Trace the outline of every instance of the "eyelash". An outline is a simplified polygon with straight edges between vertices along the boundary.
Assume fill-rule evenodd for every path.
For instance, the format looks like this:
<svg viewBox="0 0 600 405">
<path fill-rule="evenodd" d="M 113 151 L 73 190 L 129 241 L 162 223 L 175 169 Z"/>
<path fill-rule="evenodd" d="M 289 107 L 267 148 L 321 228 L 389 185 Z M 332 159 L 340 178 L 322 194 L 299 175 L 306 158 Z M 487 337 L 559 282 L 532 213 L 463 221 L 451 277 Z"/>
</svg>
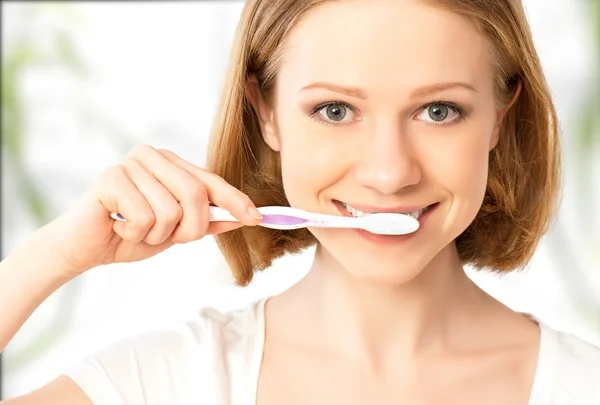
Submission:
<svg viewBox="0 0 600 405">
<path fill-rule="evenodd" d="M 322 109 L 331 105 L 342 105 L 349 109 L 354 113 L 356 113 L 355 109 L 346 103 L 341 101 L 333 101 L 320 104 L 313 109 L 310 114 L 310 118 L 315 120 L 323 124 L 333 126 L 345 125 L 349 123 L 344 123 L 329 121 L 324 119 L 320 117 L 320 112 Z"/>
<path fill-rule="evenodd" d="M 427 122 L 428 125 L 443 127 L 454 125 L 459 121 L 464 121 L 467 115 L 464 109 L 460 106 L 454 103 L 445 101 L 433 101 L 419 108 L 420 112 L 433 105 L 442 105 L 454 111 L 458 116 L 453 120 L 447 123 L 437 123 Z M 356 113 L 356 109 L 345 102 L 339 101 L 333 101 L 329 102 L 323 103 L 314 108 L 310 114 L 310 118 L 326 125 L 334 126 L 345 125 L 351 122 L 335 122 L 326 120 L 320 117 L 320 111 L 324 108 L 335 104 L 343 105 L 354 113 Z"/>
</svg>

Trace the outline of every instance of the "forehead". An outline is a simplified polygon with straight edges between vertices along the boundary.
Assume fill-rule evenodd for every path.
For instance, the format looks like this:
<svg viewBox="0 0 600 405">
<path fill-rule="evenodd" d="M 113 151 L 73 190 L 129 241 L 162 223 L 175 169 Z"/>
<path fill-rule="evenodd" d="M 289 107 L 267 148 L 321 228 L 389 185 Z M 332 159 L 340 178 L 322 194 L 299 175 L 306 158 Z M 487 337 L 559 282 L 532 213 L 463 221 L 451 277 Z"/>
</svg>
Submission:
<svg viewBox="0 0 600 405">
<path fill-rule="evenodd" d="M 429 6 L 417 0 L 343 0 L 325 3 L 307 13 L 292 31 L 284 47 L 280 76 L 283 82 L 301 86 L 314 81 L 329 81 L 339 84 L 359 85 L 371 92 L 397 92 L 432 83 L 462 81 L 481 85 L 492 81 L 487 42 L 470 22 L 458 15 L 442 9 Z"/>
</svg>

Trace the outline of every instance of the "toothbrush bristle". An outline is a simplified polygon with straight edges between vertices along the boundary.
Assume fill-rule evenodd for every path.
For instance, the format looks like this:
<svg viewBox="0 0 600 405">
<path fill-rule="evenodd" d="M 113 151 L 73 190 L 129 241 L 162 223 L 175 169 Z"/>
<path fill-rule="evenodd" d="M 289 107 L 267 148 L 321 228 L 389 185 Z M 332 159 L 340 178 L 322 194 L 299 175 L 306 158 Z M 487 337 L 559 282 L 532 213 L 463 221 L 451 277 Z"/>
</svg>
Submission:
<svg viewBox="0 0 600 405">
<path fill-rule="evenodd" d="M 378 213 L 365 217 L 365 228 L 368 232 L 385 235 L 399 235 L 408 234 L 414 232 L 418 229 L 420 224 L 414 217 L 405 214 L 391 213 Z"/>
</svg>

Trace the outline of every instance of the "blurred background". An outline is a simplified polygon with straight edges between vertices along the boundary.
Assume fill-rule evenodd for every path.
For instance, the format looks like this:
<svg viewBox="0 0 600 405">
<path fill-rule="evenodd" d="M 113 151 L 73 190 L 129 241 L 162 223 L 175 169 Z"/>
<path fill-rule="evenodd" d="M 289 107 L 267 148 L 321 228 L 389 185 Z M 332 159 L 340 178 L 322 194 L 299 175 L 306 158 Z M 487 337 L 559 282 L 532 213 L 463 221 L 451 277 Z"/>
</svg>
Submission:
<svg viewBox="0 0 600 405">
<path fill-rule="evenodd" d="M 195 164 L 204 166 L 207 138 L 214 115 L 234 30 L 244 2 L 240 1 L 165 2 L 2 2 L 2 142 L 1 149 L 2 201 L 2 252 L 5 257 L 30 233 L 65 210 L 106 168 L 119 162 L 132 146 L 140 142 L 170 149 Z M 596 0 L 524 0 L 542 61 L 556 101 L 562 126 L 565 165 L 563 202 L 558 221 L 544 240 L 528 271 L 501 277 L 469 271 L 469 275 L 482 287 L 514 309 L 533 313 L 554 328 L 568 331 L 600 345 L 600 215 L 593 207 L 600 207 L 600 2 Z M 283 290 L 305 275 L 312 257 L 312 249 L 296 257 L 283 258 L 245 290 L 234 286 L 212 238 L 177 247 L 142 263 L 96 268 L 60 289 L 37 310 L 2 355 L 2 390 L 4 399 L 19 395 L 41 386 L 83 356 L 122 337 L 160 327 L 194 315 L 200 307 L 208 305 L 223 310 L 237 308 L 254 300 Z"/>
</svg>

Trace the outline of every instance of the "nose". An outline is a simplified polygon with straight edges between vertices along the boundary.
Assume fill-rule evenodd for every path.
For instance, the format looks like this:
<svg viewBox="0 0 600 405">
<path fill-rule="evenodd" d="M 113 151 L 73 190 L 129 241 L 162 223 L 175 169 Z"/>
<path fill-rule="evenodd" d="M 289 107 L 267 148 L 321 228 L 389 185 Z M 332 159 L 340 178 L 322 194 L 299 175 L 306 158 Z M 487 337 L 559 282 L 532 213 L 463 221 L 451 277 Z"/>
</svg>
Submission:
<svg viewBox="0 0 600 405">
<path fill-rule="evenodd" d="M 357 180 L 364 186 L 385 194 L 393 194 L 405 187 L 417 184 L 421 181 L 422 173 L 414 148 L 409 139 L 398 126 L 378 131 L 367 141 L 355 170 Z"/>
</svg>

